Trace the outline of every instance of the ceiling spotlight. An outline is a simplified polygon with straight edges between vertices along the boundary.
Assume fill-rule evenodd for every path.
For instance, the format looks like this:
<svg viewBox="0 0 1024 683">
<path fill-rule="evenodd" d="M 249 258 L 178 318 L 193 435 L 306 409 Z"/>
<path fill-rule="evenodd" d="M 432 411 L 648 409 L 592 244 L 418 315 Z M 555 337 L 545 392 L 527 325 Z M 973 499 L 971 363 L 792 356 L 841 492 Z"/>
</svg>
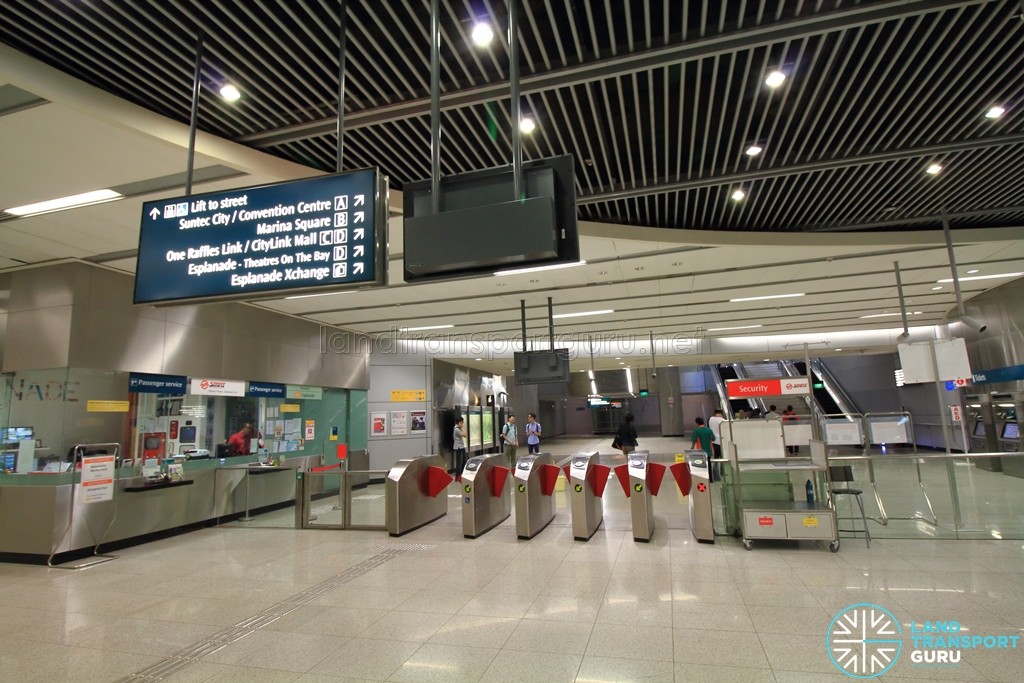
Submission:
<svg viewBox="0 0 1024 683">
<path fill-rule="evenodd" d="M 494 35 L 493 30 L 489 24 L 480 22 L 474 25 L 471 34 L 472 43 L 479 47 L 487 47 L 493 39 Z"/>
<path fill-rule="evenodd" d="M 985 117 L 991 119 L 998 119 L 1002 117 L 1005 113 L 1005 108 L 1001 106 L 993 106 L 985 113 Z"/>
<path fill-rule="evenodd" d="M 937 163 L 931 163 L 926 169 L 925 173 L 932 175 L 936 175 L 943 170 L 943 166 Z"/>
<path fill-rule="evenodd" d="M 220 94 L 226 101 L 234 102 L 241 98 L 241 94 L 237 87 L 232 84 L 228 83 L 221 87 Z"/>
<path fill-rule="evenodd" d="M 966 271 L 969 274 L 975 274 L 981 271 L 978 269 L 971 269 Z"/>
<path fill-rule="evenodd" d="M 746 193 L 741 189 L 736 189 L 731 195 L 731 199 L 735 201 L 742 201 L 746 197 Z"/>
<path fill-rule="evenodd" d="M 944 288 L 941 286 L 936 286 L 931 288 L 933 292 L 934 291 L 941 290 Z"/>
<path fill-rule="evenodd" d="M 979 333 L 984 333 L 987 329 L 987 325 L 982 323 L 971 317 L 965 315 L 959 319 L 961 323 Z"/>
<path fill-rule="evenodd" d="M 745 150 L 745 154 L 748 156 L 754 157 L 760 154 L 764 149 L 760 146 L 755 144 L 750 146 Z"/>
<path fill-rule="evenodd" d="M 520 130 L 523 134 L 530 134 L 536 129 L 536 124 L 531 117 L 525 117 L 521 119 L 519 126 Z"/>
<path fill-rule="evenodd" d="M 771 88 L 777 88 L 785 82 L 787 76 L 783 71 L 775 70 L 766 75 L 765 84 Z"/>
</svg>

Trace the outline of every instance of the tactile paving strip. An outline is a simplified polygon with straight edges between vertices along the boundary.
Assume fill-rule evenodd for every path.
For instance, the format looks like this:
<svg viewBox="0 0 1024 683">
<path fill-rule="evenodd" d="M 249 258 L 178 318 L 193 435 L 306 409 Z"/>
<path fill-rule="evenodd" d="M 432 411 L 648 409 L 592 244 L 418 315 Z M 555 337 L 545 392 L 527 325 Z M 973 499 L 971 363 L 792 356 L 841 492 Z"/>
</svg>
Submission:
<svg viewBox="0 0 1024 683">
<path fill-rule="evenodd" d="M 437 548 L 436 544 L 382 543 L 372 547 L 378 554 L 346 569 L 342 572 L 296 594 L 268 608 L 193 645 L 187 647 L 146 668 L 120 679 L 118 683 L 133 681 L 155 681 L 163 679 L 240 639 L 270 624 L 315 599 L 360 576 L 382 565 L 406 551 L 427 551 Z"/>
</svg>

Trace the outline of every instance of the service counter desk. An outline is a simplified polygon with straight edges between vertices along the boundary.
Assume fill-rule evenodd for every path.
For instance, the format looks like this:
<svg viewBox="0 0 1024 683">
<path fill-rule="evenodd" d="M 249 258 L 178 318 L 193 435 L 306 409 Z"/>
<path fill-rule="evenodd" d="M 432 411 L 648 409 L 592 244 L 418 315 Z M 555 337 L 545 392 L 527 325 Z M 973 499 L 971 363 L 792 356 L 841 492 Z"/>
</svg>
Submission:
<svg viewBox="0 0 1024 683">
<path fill-rule="evenodd" d="M 148 483 L 135 467 L 121 468 L 118 472 L 112 499 L 93 503 L 82 502 L 79 472 L 15 474 L 0 475 L 0 547 L 0 553 L 48 557 L 52 554 L 70 553 L 145 535 L 243 515 L 247 512 L 295 501 L 295 469 L 319 466 L 324 458 L 318 455 L 288 457 L 281 467 L 260 467 L 255 456 L 185 461 L 182 481 Z"/>
</svg>

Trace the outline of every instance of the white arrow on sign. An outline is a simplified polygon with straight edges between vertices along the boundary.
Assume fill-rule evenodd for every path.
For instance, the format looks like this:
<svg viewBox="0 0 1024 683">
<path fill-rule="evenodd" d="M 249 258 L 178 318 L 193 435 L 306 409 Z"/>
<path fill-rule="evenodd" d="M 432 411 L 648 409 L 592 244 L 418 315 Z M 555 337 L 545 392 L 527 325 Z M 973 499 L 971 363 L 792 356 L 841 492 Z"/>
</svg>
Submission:
<svg viewBox="0 0 1024 683">
<path fill-rule="evenodd" d="M 150 211 L 150 214 L 151 218 L 155 220 L 159 218 L 160 214 L 160 210 L 155 207 Z"/>
<path fill-rule="evenodd" d="M 354 230 L 354 235 L 353 240 L 359 240 L 364 238 L 365 232 L 363 228 L 359 228 Z"/>
<path fill-rule="evenodd" d="M 353 267 L 353 274 L 359 274 L 363 272 L 364 270 L 364 265 L 361 263 L 356 263 Z"/>
<path fill-rule="evenodd" d="M 353 223 L 357 223 L 364 222 L 365 216 L 364 212 L 355 212 L 355 216 L 353 222 Z"/>
<path fill-rule="evenodd" d="M 364 245 L 358 245 L 354 247 L 353 253 L 353 257 L 360 257 L 364 255 L 365 249 Z"/>
<path fill-rule="evenodd" d="M 365 195 L 359 194 L 354 196 L 354 206 L 360 206 L 364 205 L 365 201 Z"/>
</svg>

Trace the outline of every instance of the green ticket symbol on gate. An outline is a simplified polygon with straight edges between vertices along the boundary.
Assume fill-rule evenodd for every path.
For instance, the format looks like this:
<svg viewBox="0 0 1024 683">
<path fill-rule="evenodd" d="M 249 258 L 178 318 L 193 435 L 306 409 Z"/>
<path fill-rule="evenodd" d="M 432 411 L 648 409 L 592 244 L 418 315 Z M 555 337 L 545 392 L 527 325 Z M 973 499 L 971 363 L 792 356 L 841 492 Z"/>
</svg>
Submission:
<svg viewBox="0 0 1024 683">
<path fill-rule="evenodd" d="M 519 484 L 518 487 L 518 491 L 521 493 L 525 492 L 525 485 L 521 484 Z"/>
<path fill-rule="evenodd" d="M 473 490 L 472 489 L 471 485 L 465 485 L 464 489 L 465 493 L 469 493 Z"/>
<path fill-rule="evenodd" d="M 577 493 L 582 492 L 583 488 L 582 485 L 577 483 L 574 488 L 574 489 Z"/>
<path fill-rule="evenodd" d="M 635 484 L 634 486 L 634 490 L 639 493 L 643 491 L 644 487 L 643 484 Z"/>
</svg>

